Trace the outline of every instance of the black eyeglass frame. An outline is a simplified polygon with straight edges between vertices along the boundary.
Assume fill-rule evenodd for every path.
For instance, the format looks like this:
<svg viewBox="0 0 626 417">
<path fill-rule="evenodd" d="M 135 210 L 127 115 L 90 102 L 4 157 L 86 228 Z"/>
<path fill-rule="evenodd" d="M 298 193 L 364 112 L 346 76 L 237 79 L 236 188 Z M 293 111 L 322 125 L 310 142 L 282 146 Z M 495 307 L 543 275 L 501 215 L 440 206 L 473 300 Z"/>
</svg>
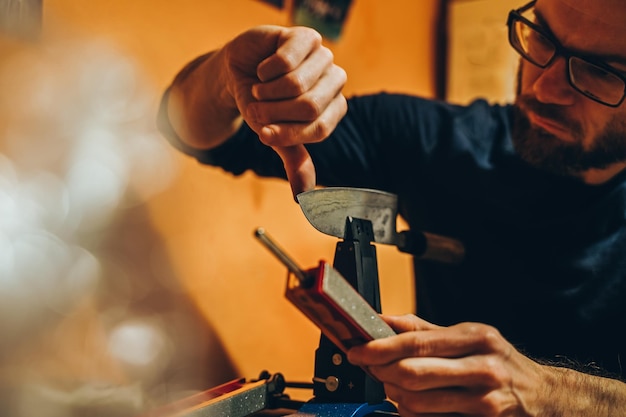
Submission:
<svg viewBox="0 0 626 417">
<path fill-rule="evenodd" d="M 573 53 L 563 46 L 560 43 L 555 37 L 540 26 L 521 15 L 534 6 L 537 0 L 533 0 L 527 4 L 517 9 L 510 11 L 508 16 L 507 23 L 509 30 L 508 36 L 510 45 L 525 59 L 535 65 L 544 69 L 550 66 L 558 56 L 564 57 L 568 63 L 566 73 L 568 82 L 571 87 L 588 98 L 594 101 L 607 106 L 615 108 L 620 106 L 626 97 L 626 75 L 618 70 L 603 62 L 583 57 L 575 53 Z M 579 88 L 572 82 L 571 65 L 571 58 L 575 58 L 593 65 L 620 79 L 624 83 L 624 88 L 621 99 L 615 104 L 603 101 Z M 514 24 L 516 21 L 520 21 L 539 33 L 554 45 L 554 53 L 547 63 L 541 65 L 534 60 L 525 52 L 517 47 L 513 39 L 518 37 L 515 33 Z"/>
</svg>

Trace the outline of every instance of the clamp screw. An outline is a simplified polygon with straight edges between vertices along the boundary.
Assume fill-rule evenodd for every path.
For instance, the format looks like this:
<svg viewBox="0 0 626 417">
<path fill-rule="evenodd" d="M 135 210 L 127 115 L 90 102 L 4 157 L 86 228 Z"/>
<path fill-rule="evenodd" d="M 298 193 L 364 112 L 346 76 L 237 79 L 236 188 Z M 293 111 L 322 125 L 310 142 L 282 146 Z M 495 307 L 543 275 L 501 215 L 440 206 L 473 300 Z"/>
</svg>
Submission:
<svg viewBox="0 0 626 417">
<path fill-rule="evenodd" d="M 339 387 L 339 379 L 334 376 L 330 376 L 326 378 L 319 378 L 317 377 L 313 378 L 314 383 L 315 382 L 323 383 L 325 384 L 325 388 L 330 392 L 332 392 L 336 391 Z"/>
<path fill-rule="evenodd" d="M 341 365 L 343 361 L 341 354 L 337 353 L 336 353 L 332 355 L 332 363 L 337 366 Z"/>
</svg>

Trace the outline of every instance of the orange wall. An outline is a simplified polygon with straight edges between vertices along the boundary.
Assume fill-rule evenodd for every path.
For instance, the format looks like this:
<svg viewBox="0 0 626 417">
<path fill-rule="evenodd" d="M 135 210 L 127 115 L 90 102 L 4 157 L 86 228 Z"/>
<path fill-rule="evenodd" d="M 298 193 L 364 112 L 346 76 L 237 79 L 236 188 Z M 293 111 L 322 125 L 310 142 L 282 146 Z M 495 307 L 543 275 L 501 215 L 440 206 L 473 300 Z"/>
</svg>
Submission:
<svg viewBox="0 0 626 417">
<path fill-rule="evenodd" d="M 205 167 L 172 151 L 179 164 L 179 175 L 171 186 L 148 203 L 147 210 L 155 232 L 166 244 L 166 255 L 182 285 L 187 289 L 190 303 L 195 303 L 223 345 L 242 376 L 254 377 L 263 369 L 283 373 L 291 380 L 311 380 L 314 350 L 317 345 L 318 333 L 283 297 L 286 271 L 252 237 L 253 228 L 261 225 L 304 266 L 315 266 L 319 259 L 332 260 L 336 240 L 312 230 L 293 201 L 287 184 L 277 181 L 260 181 L 249 174 L 236 179 L 216 169 Z M 88 0 L 44 0 L 44 24 L 47 32 L 72 31 L 83 36 L 102 35 L 119 43 L 142 66 L 157 92 L 161 91 L 185 62 L 206 51 L 218 47 L 245 28 L 258 24 L 284 24 L 288 22 L 286 14 L 258 1 L 248 0 Z M 410 92 L 432 97 L 434 92 L 432 36 L 437 0 L 355 0 L 342 39 L 331 46 L 338 62 L 348 71 L 347 95 L 381 90 Z M 403 313 L 413 310 L 410 259 L 392 248 L 378 247 L 383 311 L 390 313 Z M 158 99 L 154 97 L 155 114 Z"/>
</svg>

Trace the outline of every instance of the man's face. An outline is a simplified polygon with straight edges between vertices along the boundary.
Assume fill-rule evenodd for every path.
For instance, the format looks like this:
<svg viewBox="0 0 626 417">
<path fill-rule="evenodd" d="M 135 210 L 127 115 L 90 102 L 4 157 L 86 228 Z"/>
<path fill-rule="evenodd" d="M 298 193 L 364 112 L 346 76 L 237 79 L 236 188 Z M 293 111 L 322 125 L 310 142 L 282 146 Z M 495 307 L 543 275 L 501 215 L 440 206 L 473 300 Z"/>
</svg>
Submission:
<svg viewBox="0 0 626 417">
<path fill-rule="evenodd" d="M 593 101 L 571 87 L 567 79 L 567 61 L 562 57 L 558 57 L 549 67 L 542 69 L 522 59 L 520 67 L 515 128 L 513 138 L 516 149 L 525 160 L 540 168 L 563 175 L 573 175 L 588 183 L 603 183 L 626 167 L 626 103 L 614 108 Z M 600 60 L 626 74 L 626 12 L 626 3 L 622 0 L 538 0 L 535 7 L 537 23 L 550 33 L 566 48 L 578 54 Z"/>
</svg>

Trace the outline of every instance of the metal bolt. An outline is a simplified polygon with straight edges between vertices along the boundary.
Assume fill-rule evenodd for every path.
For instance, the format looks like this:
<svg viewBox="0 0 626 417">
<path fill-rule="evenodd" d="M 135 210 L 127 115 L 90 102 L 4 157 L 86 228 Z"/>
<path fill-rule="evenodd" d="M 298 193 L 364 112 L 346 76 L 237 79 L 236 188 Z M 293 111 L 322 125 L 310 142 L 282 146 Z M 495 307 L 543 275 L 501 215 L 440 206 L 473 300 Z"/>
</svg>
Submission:
<svg viewBox="0 0 626 417">
<path fill-rule="evenodd" d="M 332 355 L 332 363 L 337 366 L 341 365 L 343 361 L 342 355 L 338 353 L 336 353 Z"/>
<path fill-rule="evenodd" d="M 336 391 L 339 387 L 339 380 L 338 378 L 333 376 L 329 376 L 326 380 L 326 382 L 325 386 L 328 391 L 332 392 Z"/>
<path fill-rule="evenodd" d="M 323 383 L 325 384 L 325 388 L 330 392 L 332 392 L 336 391 L 339 387 L 339 379 L 334 376 L 330 376 L 325 379 L 316 377 L 312 379 L 315 382 Z"/>
</svg>

